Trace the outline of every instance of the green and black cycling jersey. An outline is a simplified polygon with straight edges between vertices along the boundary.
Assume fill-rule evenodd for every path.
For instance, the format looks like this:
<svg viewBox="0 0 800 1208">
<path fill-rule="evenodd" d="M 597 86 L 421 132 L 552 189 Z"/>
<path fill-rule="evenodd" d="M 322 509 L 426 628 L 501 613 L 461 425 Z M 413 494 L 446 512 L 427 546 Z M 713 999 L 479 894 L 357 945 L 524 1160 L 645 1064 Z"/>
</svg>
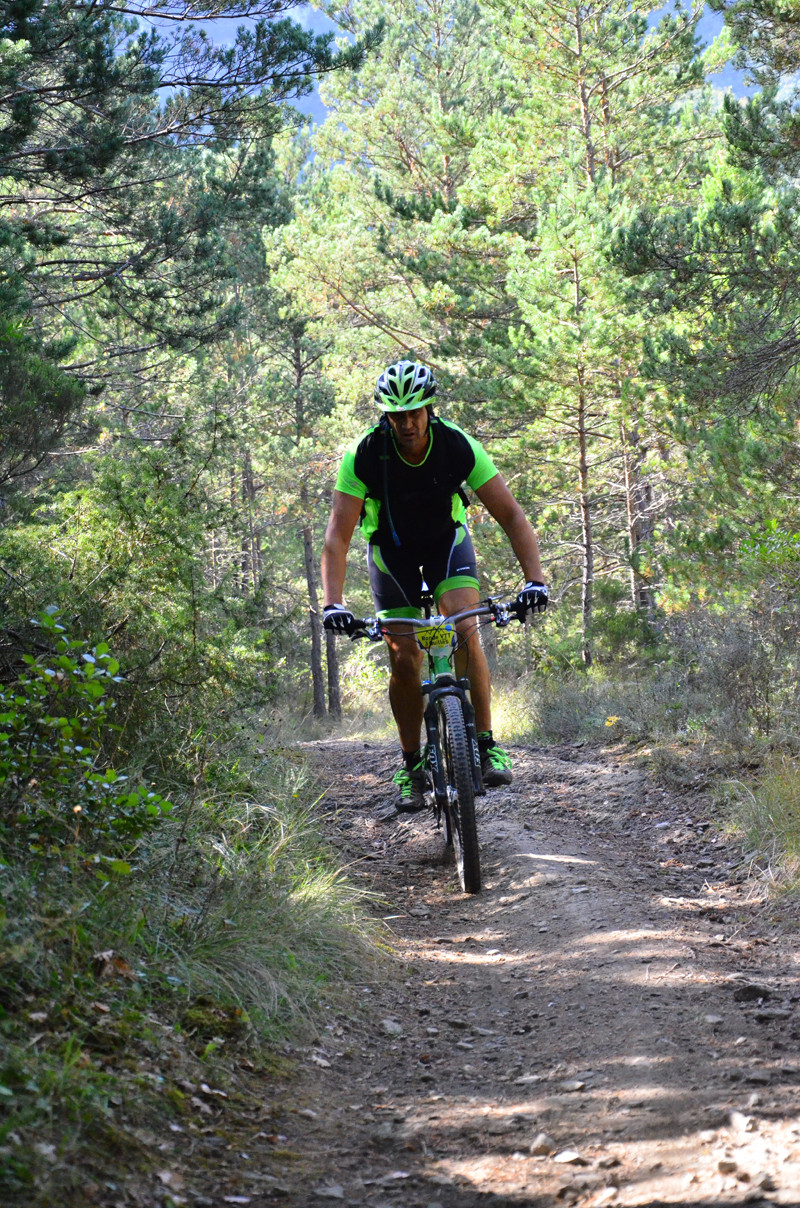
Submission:
<svg viewBox="0 0 800 1208">
<path fill-rule="evenodd" d="M 429 445 L 424 461 L 414 466 L 401 457 L 386 419 L 355 441 L 345 453 L 337 477 L 336 490 L 363 500 L 362 533 L 370 544 L 427 550 L 453 534 L 455 527 L 465 522 L 466 510 L 461 488 L 465 484 L 476 491 L 498 473 L 497 469 L 483 447 L 454 423 L 431 416 Z"/>
</svg>

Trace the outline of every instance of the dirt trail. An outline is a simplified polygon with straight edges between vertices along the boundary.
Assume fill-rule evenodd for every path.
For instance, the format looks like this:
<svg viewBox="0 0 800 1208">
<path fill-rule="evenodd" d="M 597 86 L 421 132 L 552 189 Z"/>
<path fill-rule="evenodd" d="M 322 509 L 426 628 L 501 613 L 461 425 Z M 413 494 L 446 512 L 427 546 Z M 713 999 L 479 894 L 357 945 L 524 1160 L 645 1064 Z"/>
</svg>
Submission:
<svg viewBox="0 0 800 1208">
<path fill-rule="evenodd" d="M 798 957 L 789 938 L 770 935 L 769 913 L 750 891 L 738 854 L 707 825 L 698 798 L 668 795 L 619 755 L 579 747 L 515 750 L 515 785 L 492 793 L 479 804 L 485 891 L 474 899 L 457 892 L 454 869 L 441 865 L 442 845 L 426 816 L 379 821 L 394 752 L 388 747 L 342 740 L 309 746 L 324 785 L 331 836 L 354 873 L 383 898 L 378 911 L 401 958 L 383 980 L 362 990 L 367 1019 L 333 1019 L 319 1045 L 295 1053 L 301 1074 L 288 1093 L 277 1091 L 270 1163 L 242 1163 L 236 1203 L 306 1205 L 329 1202 L 369 1208 L 496 1208 L 500 1206 L 800 1204 L 800 1098 Z"/>
</svg>

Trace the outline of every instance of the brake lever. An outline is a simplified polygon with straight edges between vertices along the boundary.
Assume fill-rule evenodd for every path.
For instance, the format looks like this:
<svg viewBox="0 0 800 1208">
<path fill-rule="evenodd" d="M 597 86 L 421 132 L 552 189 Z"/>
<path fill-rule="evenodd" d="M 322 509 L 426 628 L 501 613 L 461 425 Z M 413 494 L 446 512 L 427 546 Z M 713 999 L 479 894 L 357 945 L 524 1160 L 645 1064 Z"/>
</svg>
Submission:
<svg viewBox="0 0 800 1208">
<path fill-rule="evenodd" d="M 382 639 L 382 634 L 380 624 L 377 620 L 365 619 L 359 625 L 350 635 L 351 642 L 363 639 L 374 641 L 378 641 Z"/>
<path fill-rule="evenodd" d="M 493 618 L 498 628 L 506 627 L 510 622 L 512 614 L 512 606 L 505 602 L 492 603 L 493 614 Z"/>
</svg>

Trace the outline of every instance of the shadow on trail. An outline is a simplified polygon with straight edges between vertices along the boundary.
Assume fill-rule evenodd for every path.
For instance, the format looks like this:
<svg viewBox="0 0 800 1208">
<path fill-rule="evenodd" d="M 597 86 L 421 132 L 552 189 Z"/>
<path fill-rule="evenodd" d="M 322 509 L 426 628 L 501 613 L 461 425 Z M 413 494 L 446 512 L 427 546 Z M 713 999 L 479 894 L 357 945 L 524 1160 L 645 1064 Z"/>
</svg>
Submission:
<svg viewBox="0 0 800 1208">
<path fill-rule="evenodd" d="M 398 1012 L 404 1031 L 387 1047 L 376 1042 L 363 1087 L 388 1081 L 392 1092 L 369 1105 L 365 1206 L 499 1208 L 503 1205 L 636 1204 L 638 1208 L 708 1208 L 745 1204 L 800 1205 L 786 1196 L 800 1181 L 796 1143 L 798 1066 L 793 1061 L 800 1033 L 795 1016 L 798 980 L 760 948 L 728 944 L 747 924 L 747 905 L 730 886 L 711 884 L 713 870 L 681 869 L 677 848 L 663 855 L 637 833 L 608 840 L 571 815 L 541 818 L 527 807 L 482 805 L 481 835 L 486 891 L 473 899 L 456 892 L 452 869 L 441 865 L 443 845 L 426 818 L 378 824 L 362 811 L 345 808 L 343 825 L 362 850 L 362 878 L 388 900 L 393 940 L 410 972 Z M 393 1171 L 410 1177 L 392 1186 Z"/>
</svg>

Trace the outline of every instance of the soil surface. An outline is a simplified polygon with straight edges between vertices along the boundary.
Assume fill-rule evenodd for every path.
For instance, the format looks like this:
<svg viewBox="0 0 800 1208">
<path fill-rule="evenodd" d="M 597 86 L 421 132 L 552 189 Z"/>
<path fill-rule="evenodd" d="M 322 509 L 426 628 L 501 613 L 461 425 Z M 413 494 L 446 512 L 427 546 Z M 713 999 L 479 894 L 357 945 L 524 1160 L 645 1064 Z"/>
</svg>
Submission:
<svg viewBox="0 0 800 1208">
<path fill-rule="evenodd" d="M 700 794 L 666 792 L 627 754 L 582 746 L 514 749 L 515 783 L 478 801 L 485 889 L 474 898 L 463 894 L 430 815 L 383 817 L 395 755 L 390 746 L 338 739 L 307 746 L 324 787 L 324 820 L 351 873 L 377 894 L 375 908 L 392 949 L 376 981 L 362 987 L 360 1012 L 332 1018 L 317 1044 L 289 1053 L 295 1076 L 272 1084 L 246 1135 L 241 1117 L 222 1146 L 220 1126 L 208 1121 L 209 1144 L 217 1144 L 218 1187 L 192 1196 L 200 1171 L 188 1161 L 181 1203 L 303 1206 L 339 1203 L 357 1208 L 499 1208 L 503 1206 L 800 1204 L 800 987 L 794 937 L 747 873 L 739 851 L 708 822 Z M 211 1151 L 201 1158 L 208 1173 L 216 1165 Z"/>
</svg>

